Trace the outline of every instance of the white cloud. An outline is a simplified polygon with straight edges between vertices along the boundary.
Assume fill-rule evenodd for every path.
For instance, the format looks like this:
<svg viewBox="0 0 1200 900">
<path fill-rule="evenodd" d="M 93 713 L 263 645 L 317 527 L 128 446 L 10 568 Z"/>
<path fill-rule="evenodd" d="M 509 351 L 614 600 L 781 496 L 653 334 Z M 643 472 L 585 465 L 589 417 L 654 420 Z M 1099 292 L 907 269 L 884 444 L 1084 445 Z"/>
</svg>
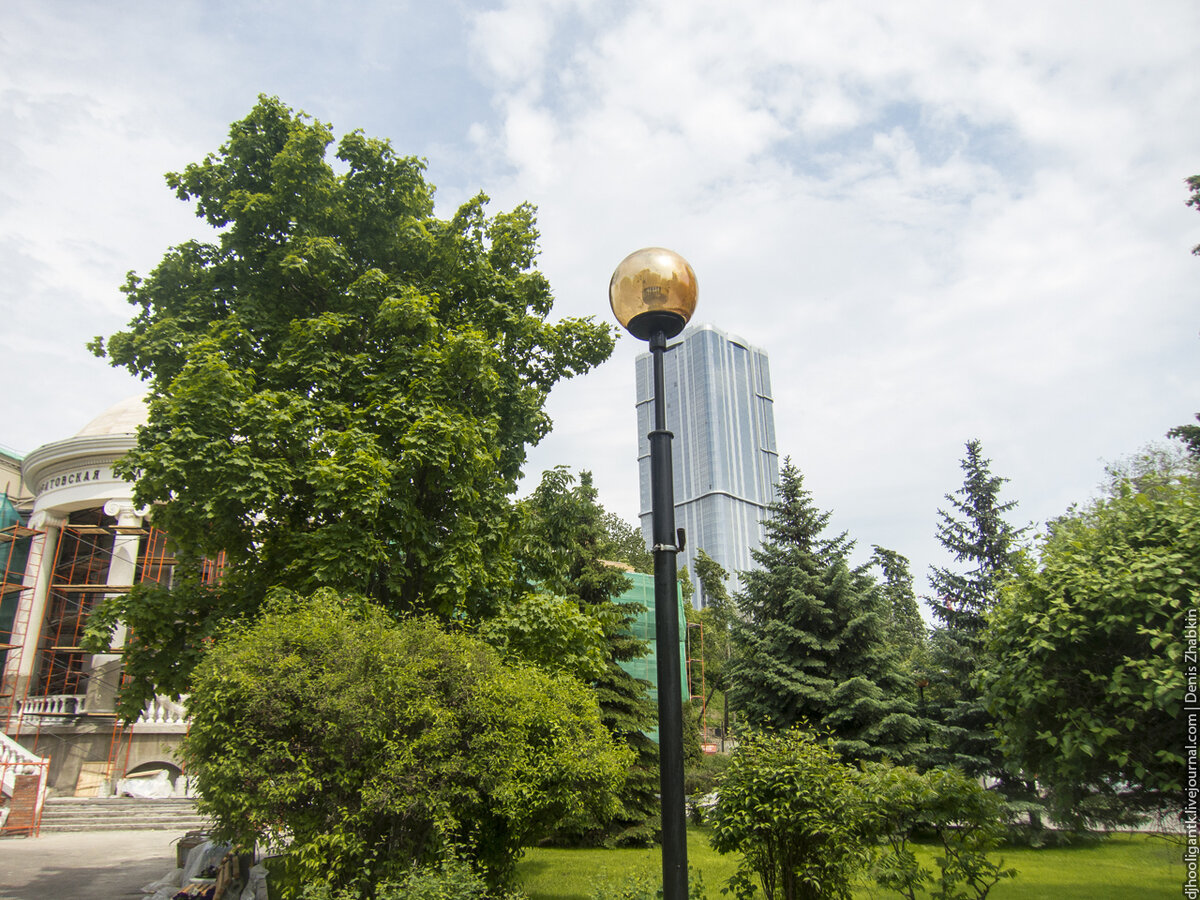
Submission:
<svg viewBox="0 0 1200 900">
<path fill-rule="evenodd" d="M 534 121 L 551 137 L 540 154 L 511 154 L 513 173 L 505 197 L 532 196 L 541 204 L 547 266 L 569 311 L 604 312 L 598 298 L 606 271 L 584 286 L 574 261 L 586 258 L 616 261 L 635 246 L 663 243 L 688 255 L 700 277 L 702 318 L 745 334 L 772 353 L 781 446 L 814 472 L 819 499 L 855 523 L 896 521 L 910 547 L 931 554 L 932 509 L 880 512 L 898 477 L 932 502 L 958 484 L 954 464 L 966 439 L 978 435 L 1007 458 L 1027 515 L 1041 518 L 1060 512 L 1063 496 L 1090 489 L 1097 471 L 1079 471 L 1080 453 L 1112 456 L 1158 435 L 1200 402 L 1195 388 L 1169 395 L 1162 388 L 1182 366 L 1198 374 L 1194 349 L 1175 339 L 1171 364 L 1151 349 L 1180 321 L 1179 280 L 1187 267 L 1176 234 L 1187 222 L 1181 178 L 1193 168 L 1198 129 L 1184 113 L 1197 101 L 1190 63 L 1197 48 L 1196 12 L 1182 4 L 1136 12 L 1126 4 L 1097 5 L 1081 17 L 1073 4 L 1041 5 L 1019 14 L 983 4 L 803 4 L 656 3 L 639 5 L 582 44 L 570 34 L 571 52 L 546 51 L 572 69 L 559 77 L 566 90 L 538 99 L 553 125 L 542 124 L 523 93 L 518 128 Z M 575 417 L 630 428 L 627 397 L 612 397 L 613 411 L 566 403 L 565 435 Z M 602 492 L 616 492 L 634 469 L 630 455 L 623 474 L 597 478 Z M 564 459 L 582 446 L 565 439 L 559 446 Z M 1020 479 L 1044 496 L 1022 495 Z"/>
<path fill-rule="evenodd" d="M 933 515 L 943 493 L 956 487 L 962 442 L 978 435 L 1028 517 L 1045 518 L 1086 495 L 1100 474 L 1097 460 L 1131 450 L 1200 410 L 1195 301 L 1200 218 L 1184 206 L 1183 178 L 1200 170 L 1195 59 L 1200 48 L 1200 7 L 1189 1 L 1024 4 L 674 0 L 619 5 L 588 0 L 514 0 L 480 6 L 373 3 L 347 10 L 317 3 L 265 8 L 228 3 L 132 4 L 118 14 L 91 4 L 10 4 L 0 16 L 0 253 L 8 278 L 0 292 L 0 346 L 30 378 L 24 394 L 1 399 L 6 443 L 25 449 L 62 436 L 137 387 L 81 351 L 86 338 L 118 329 L 130 313 L 117 289 L 127 269 L 148 270 L 169 244 L 201 232 L 189 209 L 165 189 L 160 176 L 212 151 L 261 90 L 335 125 L 392 138 L 399 153 L 428 154 L 442 210 L 483 188 L 501 209 L 529 199 L 540 207 L 544 268 L 555 286 L 560 314 L 608 316 L 605 291 L 612 267 L 635 247 L 661 243 L 685 253 L 700 275 L 700 318 L 742 334 L 771 353 L 780 444 L 808 475 L 816 498 L 864 544 L 885 543 L 911 555 L 919 572 L 934 558 Z M 603 501 L 630 519 L 637 513 L 632 359 L 640 347 L 626 337 L 609 364 L 560 388 L 550 402 L 557 429 L 533 455 L 530 471 L 561 462 L 594 470 Z"/>
</svg>

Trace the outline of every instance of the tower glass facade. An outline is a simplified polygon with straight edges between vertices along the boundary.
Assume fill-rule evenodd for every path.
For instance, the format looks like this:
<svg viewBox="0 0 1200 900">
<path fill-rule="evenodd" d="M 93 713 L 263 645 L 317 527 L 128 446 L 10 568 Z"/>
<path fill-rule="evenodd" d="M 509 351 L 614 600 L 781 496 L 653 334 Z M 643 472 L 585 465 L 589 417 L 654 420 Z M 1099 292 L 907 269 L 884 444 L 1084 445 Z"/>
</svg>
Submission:
<svg viewBox="0 0 1200 900">
<path fill-rule="evenodd" d="M 733 591 L 741 585 L 738 573 L 754 567 L 750 551 L 761 546 L 761 521 L 775 498 L 778 464 L 767 353 L 710 325 L 693 326 L 668 343 L 664 358 L 667 428 L 673 432 L 672 453 L 676 525 L 687 530 L 686 562 L 696 588 L 697 605 L 701 598 L 693 561 L 700 548 L 730 572 Z M 653 426 L 653 379 L 651 354 L 645 353 L 636 359 L 637 414 L 639 434 L 640 524 L 649 545 L 652 536 L 649 443 L 647 435 Z"/>
</svg>

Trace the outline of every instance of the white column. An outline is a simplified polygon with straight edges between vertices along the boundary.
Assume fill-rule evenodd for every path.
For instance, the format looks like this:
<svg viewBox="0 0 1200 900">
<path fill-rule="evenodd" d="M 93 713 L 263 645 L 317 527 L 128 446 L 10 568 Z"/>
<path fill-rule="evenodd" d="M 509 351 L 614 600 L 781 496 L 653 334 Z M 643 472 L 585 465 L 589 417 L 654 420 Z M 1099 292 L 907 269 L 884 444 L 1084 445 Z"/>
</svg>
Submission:
<svg viewBox="0 0 1200 900">
<path fill-rule="evenodd" d="M 38 662 L 38 650 L 52 578 L 54 561 L 60 532 L 65 520 L 44 511 L 35 511 L 30 521 L 30 527 L 45 533 L 41 536 L 32 538 L 17 610 L 13 622 L 12 643 L 19 648 L 9 653 L 3 676 L 3 690 L 12 692 L 12 698 L 4 702 L 12 708 L 8 721 L 0 721 L 0 727 L 9 730 L 17 726 L 19 719 L 19 702 L 26 697 L 37 672 Z"/>
<path fill-rule="evenodd" d="M 111 500 L 104 505 L 104 514 L 117 518 L 117 528 L 106 583 L 113 586 L 131 586 L 134 582 L 140 543 L 140 534 L 122 534 L 121 529 L 142 527 L 142 510 L 136 509 L 129 501 Z M 93 654 L 90 661 L 87 688 L 86 710 L 90 713 L 113 711 L 122 671 L 120 654 Z M 124 645 L 126 630 L 124 624 L 118 624 L 108 646 L 118 649 Z"/>
<path fill-rule="evenodd" d="M 14 622 L 26 622 L 25 630 L 21 640 L 21 649 L 18 673 L 18 697 L 25 692 L 25 685 L 35 676 L 38 662 L 38 650 L 53 574 L 54 561 L 61 530 L 67 519 L 44 511 L 33 513 L 29 527 L 44 532 L 43 538 L 32 542 L 24 580 L 27 589 L 22 592 L 22 598 Z"/>
</svg>

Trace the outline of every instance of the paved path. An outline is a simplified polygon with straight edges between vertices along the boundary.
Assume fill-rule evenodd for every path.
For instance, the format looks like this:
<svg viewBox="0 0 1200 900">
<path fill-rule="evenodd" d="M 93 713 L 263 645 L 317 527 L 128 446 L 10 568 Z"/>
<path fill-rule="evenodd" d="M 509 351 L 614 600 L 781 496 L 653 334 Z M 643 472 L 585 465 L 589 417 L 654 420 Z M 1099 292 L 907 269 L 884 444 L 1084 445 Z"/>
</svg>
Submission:
<svg viewBox="0 0 1200 900">
<path fill-rule="evenodd" d="M 175 867 L 175 844 L 182 834 L 179 830 L 164 831 L 128 831 L 53 833 L 33 838 L 0 838 L 0 900 L 107 900 L 111 898 L 144 897 L 139 888 L 160 878 Z"/>
</svg>

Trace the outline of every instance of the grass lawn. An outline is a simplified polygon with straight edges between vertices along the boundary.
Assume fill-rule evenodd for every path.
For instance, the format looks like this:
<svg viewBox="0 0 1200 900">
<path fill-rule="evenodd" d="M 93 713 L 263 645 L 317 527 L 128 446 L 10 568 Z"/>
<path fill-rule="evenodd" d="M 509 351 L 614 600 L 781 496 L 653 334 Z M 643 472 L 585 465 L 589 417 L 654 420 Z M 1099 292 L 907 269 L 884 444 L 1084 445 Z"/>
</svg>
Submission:
<svg viewBox="0 0 1200 900">
<path fill-rule="evenodd" d="M 1118 835 L 1096 844 L 1038 850 L 1007 848 L 997 854 L 1007 866 L 1019 870 L 1015 879 L 1006 879 L 989 894 L 989 900 L 1030 900 L 1034 898 L 1106 900 L 1180 898 L 1184 874 L 1181 843 L 1171 844 L 1161 838 L 1143 835 Z M 518 875 L 531 900 L 590 900 L 599 885 L 619 885 L 631 876 L 646 875 L 659 883 L 661 862 L 658 850 L 570 850 L 533 848 L 518 866 Z M 706 831 L 693 828 L 688 833 L 689 867 L 700 873 L 707 897 L 720 898 L 720 889 L 736 868 L 736 859 L 717 854 L 709 847 Z M 900 896 L 871 886 L 864 886 L 854 895 L 862 900 Z M 932 867 L 932 848 L 918 850 L 926 866 Z"/>
</svg>

